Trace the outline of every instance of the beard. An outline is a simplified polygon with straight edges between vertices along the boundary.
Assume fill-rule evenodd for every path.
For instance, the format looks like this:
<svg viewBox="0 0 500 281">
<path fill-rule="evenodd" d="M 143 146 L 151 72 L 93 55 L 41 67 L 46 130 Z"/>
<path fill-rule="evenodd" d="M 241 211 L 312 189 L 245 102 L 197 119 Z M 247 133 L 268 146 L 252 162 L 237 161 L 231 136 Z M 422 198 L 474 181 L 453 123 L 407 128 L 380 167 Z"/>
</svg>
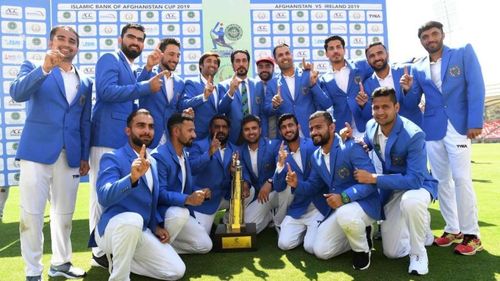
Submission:
<svg viewBox="0 0 500 281">
<path fill-rule="evenodd" d="M 121 48 L 122 52 L 124 53 L 127 58 L 132 59 L 132 60 L 137 58 L 142 52 L 142 50 L 137 51 L 129 49 L 127 46 L 122 45 Z M 139 47 L 136 45 L 135 45 L 135 46 Z"/>
<path fill-rule="evenodd" d="M 153 139 L 152 138 L 148 140 L 143 140 L 139 137 L 135 135 L 131 135 L 131 140 L 133 144 L 139 147 L 142 147 L 143 143 L 146 147 L 149 147 L 152 143 Z"/>
<path fill-rule="evenodd" d="M 258 74 L 258 75 L 261 80 L 266 82 L 270 80 L 271 80 L 272 76 L 270 72 L 264 71 Z"/>
<path fill-rule="evenodd" d="M 312 138 L 314 146 L 322 146 L 328 143 L 330 139 L 330 135 L 327 133 L 324 135 L 320 135 L 320 139 L 319 140 L 315 137 Z"/>
<path fill-rule="evenodd" d="M 171 68 L 169 63 L 168 62 L 164 62 L 162 61 L 161 63 L 164 69 L 165 69 L 172 72 L 175 71 L 177 64 L 175 64 L 173 68 Z"/>
<path fill-rule="evenodd" d="M 237 70 L 237 75 L 240 76 L 246 76 L 248 72 L 248 71 L 249 70 L 244 67 L 239 67 Z"/>
<path fill-rule="evenodd" d="M 221 145 L 225 145 L 226 144 L 228 139 L 228 135 L 224 133 L 220 132 L 218 132 L 215 137 L 220 141 Z"/>
<path fill-rule="evenodd" d="M 388 66 L 388 62 L 389 61 L 385 60 L 382 65 L 383 66 L 377 67 L 376 68 L 375 63 L 374 65 L 370 65 L 373 69 L 375 72 L 383 70 Z"/>
<path fill-rule="evenodd" d="M 294 142 L 295 141 L 299 138 L 299 134 L 298 130 L 294 132 L 293 136 L 289 139 L 288 140 L 286 136 L 283 136 L 283 137 L 286 141 L 290 143 L 290 142 Z"/>
<path fill-rule="evenodd" d="M 190 139 L 192 138 L 185 140 L 180 140 L 179 142 L 185 147 L 191 147 L 193 143 L 193 140 L 195 139 Z"/>
</svg>

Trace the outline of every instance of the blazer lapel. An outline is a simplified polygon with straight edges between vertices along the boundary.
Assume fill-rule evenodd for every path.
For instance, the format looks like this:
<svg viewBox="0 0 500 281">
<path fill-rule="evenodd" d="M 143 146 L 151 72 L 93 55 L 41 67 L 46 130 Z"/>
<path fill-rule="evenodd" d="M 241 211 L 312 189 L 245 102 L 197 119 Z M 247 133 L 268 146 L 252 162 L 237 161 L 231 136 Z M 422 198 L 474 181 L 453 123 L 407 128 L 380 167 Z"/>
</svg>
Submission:
<svg viewBox="0 0 500 281">
<path fill-rule="evenodd" d="M 61 72 L 59 67 L 56 67 L 52 69 L 52 73 L 60 92 L 66 100 L 66 95 L 63 78 L 62 77 Z"/>
<path fill-rule="evenodd" d="M 384 152 L 386 157 L 385 162 L 387 162 L 387 166 L 392 166 L 392 161 L 390 152 L 393 146 L 402 127 L 402 120 L 397 115 L 396 123 L 393 128 L 388 138 L 387 143 L 385 148 L 385 152 Z"/>
<path fill-rule="evenodd" d="M 124 52 L 119 51 L 118 54 L 121 60 L 124 65 L 124 66 L 128 71 L 130 77 L 134 82 L 137 79 L 134 74 L 134 72 L 131 68 L 128 62 L 128 60 L 123 53 Z"/>
<path fill-rule="evenodd" d="M 441 65 L 441 80 L 443 83 L 448 69 L 448 65 L 450 60 L 450 50 L 448 47 L 444 46 L 443 49 Z"/>
</svg>

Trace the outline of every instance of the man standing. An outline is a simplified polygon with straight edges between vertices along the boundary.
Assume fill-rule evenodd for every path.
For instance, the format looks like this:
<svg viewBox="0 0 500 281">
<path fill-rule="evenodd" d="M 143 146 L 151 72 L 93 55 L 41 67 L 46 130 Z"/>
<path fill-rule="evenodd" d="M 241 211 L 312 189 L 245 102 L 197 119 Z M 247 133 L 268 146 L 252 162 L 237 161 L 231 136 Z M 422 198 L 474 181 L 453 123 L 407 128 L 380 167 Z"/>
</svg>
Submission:
<svg viewBox="0 0 500 281">
<path fill-rule="evenodd" d="M 156 148 L 163 138 L 163 144 L 166 140 L 167 131 L 165 122 L 169 119 L 172 114 L 180 111 L 180 100 L 182 97 L 184 89 L 184 81 L 174 73 L 179 62 L 180 56 L 180 44 L 178 40 L 173 38 L 166 38 L 161 41 L 158 48 L 161 55 L 161 59 L 158 65 L 150 69 L 147 64 L 145 68 L 142 72 L 139 79 L 149 79 L 161 74 L 162 86 L 157 94 L 143 96 L 139 98 L 139 107 L 147 109 L 150 111 L 155 121 L 156 133 L 151 147 Z"/>
<path fill-rule="evenodd" d="M 250 53 L 246 50 L 236 50 L 231 53 L 231 61 L 234 72 L 234 76 L 230 79 L 221 82 L 218 86 L 218 93 L 221 98 L 219 105 L 219 112 L 227 115 L 234 125 L 230 128 L 229 140 L 234 143 L 238 144 L 241 128 L 241 122 L 244 117 L 251 114 L 260 117 L 264 122 L 268 122 L 262 110 L 264 99 L 261 92 L 256 92 L 256 81 L 247 76 L 249 68 L 250 58 Z M 266 135 L 268 133 L 264 130 L 263 134 Z M 266 125 L 263 129 L 267 129 Z"/>
<path fill-rule="evenodd" d="M 348 122 L 353 129 L 353 135 L 356 137 L 362 137 L 365 127 L 367 121 L 371 119 L 371 110 L 369 106 L 361 106 L 357 103 L 356 98 L 360 93 L 360 84 L 374 72 L 365 61 L 353 61 L 345 59 L 345 42 L 342 37 L 335 35 L 325 39 L 324 48 L 327 56 L 332 66 L 331 70 L 320 77 L 319 81 L 312 89 L 313 92 L 323 91 L 329 96 L 333 105 L 333 116 L 337 123 L 342 125 Z M 341 129 L 339 125 L 337 132 Z"/>
<path fill-rule="evenodd" d="M 374 184 L 380 191 L 385 220 L 381 224 L 382 239 L 384 254 L 390 258 L 401 258 L 409 255 L 410 261 L 408 272 L 412 274 L 423 275 L 428 274 L 428 259 L 425 247 L 426 233 L 430 226 L 430 215 L 427 209 L 431 201 L 437 199 L 437 181 L 431 177 L 427 169 L 427 161 L 425 145 L 425 135 L 419 127 L 405 118 L 398 115 L 399 107 L 396 96 L 396 92 L 393 88 L 381 87 L 374 90 L 372 97 L 372 108 L 374 119 L 370 120 L 367 124 L 364 140 L 370 150 L 374 150 L 376 155 L 382 164 L 383 173 L 372 173 L 362 169 L 357 169 L 354 173 L 354 177 L 359 183 Z"/>
<path fill-rule="evenodd" d="M 443 235 L 435 240 L 436 245 L 444 247 L 449 246 L 454 243 L 461 243 L 454 248 L 456 253 L 464 255 L 472 255 L 483 249 L 479 235 L 477 207 L 476 197 L 472 186 L 471 169 L 471 141 L 482 133 L 485 92 L 485 87 L 480 65 L 472 46 L 468 44 L 460 48 L 452 49 L 443 44 L 444 37 L 443 24 L 431 20 L 418 29 L 418 36 L 422 45 L 430 55 L 413 64 L 413 76 L 403 75 L 401 82 L 404 87 L 414 86 L 409 94 L 415 94 L 419 99 L 424 91 L 426 103 L 422 128 L 426 135 L 428 157 L 431 165 L 433 175 L 439 181 L 438 192 L 441 212 L 446 223 Z"/>
<path fill-rule="evenodd" d="M 120 48 L 116 53 L 108 53 L 101 56 L 96 65 L 95 85 L 96 91 L 96 103 L 93 109 L 91 131 L 91 149 L 90 153 L 91 169 L 89 179 L 91 185 L 89 208 L 89 228 L 92 232 L 103 210 L 98 204 L 96 191 L 96 183 L 101 155 L 123 146 L 127 141 L 127 137 L 122 128 L 125 128 L 128 115 L 136 108 L 134 101 L 142 96 L 150 95 L 159 91 L 162 86 L 161 78 L 163 74 L 155 76 L 148 81 L 137 82 L 136 68 L 133 61 L 142 53 L 145 38 L 144 27 L 138 24 L 127 24 L 122 29 L 121 35 L 118 41 Z M 99 249 L 93 248 L 92 265 L 108 267 L 107 261 Z M 157 50 L 149 56 L 146 68 L 153 67 L 160 60 L 160 55 Z"/>
<path fill-rule="evenodd" d="M 256 85 L 256 91 L 262 93 L 262 97 L 264 97 L 264 103 L 266 98 L 268 87 L 273 87 L 270 82 L 273 78 L 274 74 L 274 60 L 270 57 L 260 57 L 256 62 L 258 75 L 260 79 Z M 263 126 L 267 127 L 267 137 L 270 139 L 275 139 L 278 137 L 277 118 L 276 116 L 267 116 L 268 121 L 267 124 L 263 124 Z M 273 90 L 269 90 L 270 94 Z"/>
<path fill-rule="evenodd" d="M 205 52 L 199 60 L 200 77 L 194 79 L 186 80 L 184 94 L 180 103 L 181 109 L 186 109 L 190 107 L 194 110 L 195 117 L 194 120 L 197 139 L 205 139 L 209 134 L 209 122 L 218 112 L 220 97 L 213 83 L 213 80 L 217 72 L 221 62 L 218 54 L 213 52 Z"/>
<path fill-rule="evenodd" d="M 167 123 L 169 138 L 166 143 L 159 146 L 152 152 L 152 156 L 157 160 L 158 166 L 159 183 L 161 188 L 160 195 L 159 210 L 160 214 L 164 221 L 165 227 L 170 234 L 171 243 L 177 253 L 206 253 L 210 251 L 212 247 L 212 241 L 204 229 L 195 219 L 192 212 L 188 207 L 201 205 L 206 199 L 210 199 L 212 191 L 208 188 L 193 190 L 192 168 L 184 147 L 191 147 L 193 142 L 196 137 L 194 124 L 194 120 L 190 115 L 178 113 L 174 113 L 169 119 Z"/>
<path fill-rule="evenodd" d="M 365 270 L 370 266 L 371 248 L 366 229 L 376 220 L 380 219 L 380 203 L 377 190 L 371 185 L 357 183 L 354 178 L 354 172 L 359 168 L 373 173 L 374 169 L 370 159 L 361 146 L 352 140 L 342 142 L 339 136 L 335 134 L 335 124 L 330 114 L 325 111 L 318 111 L 310 116 L 309 126 L 312 139 L 314 144 L 321 147 L 314 152 L 311 161 L 311 173 L 306 181 L 298 181 L 296 173 L 289 164 L 286 179 L 288 185 L 295 189 L 295 196 L 310 196 L 317 193 L 326 185 L 329 192 L 324 195 L 326 202 L 330 208 L 323 222 L 319 225 L 313 247 L 314 253 L 319 259 L 328 259 L 352 249 L 354 253 L 353 258 L 353 269 Z"/>
<path fill-rule="evenodd" d="M 269 87 L 266 96 L 265 107 L 265 111 L 268 116 L 279 116 L 286 113 L 291 113 L 295 115 L 302 130 L 299 131 L 301 137 L 309 137 L 308 124 L 308 117 L 318 109 L 325 110 L 331 106 L 331 102 L 327 94 L 322 91 L 311 92 L 311 87 L 315 85 L 318 77 L 318 72 L 314 70 L 312 65 L 306 63 L 303 58 L 303 67 L 309 70 L 304 71 L 294 66 L 292 52 L 287 44 L 280 44 L 274 48 L 273 53 L 274 58 L 279 67 L 281 72 L 276 78 L 277 85 L 273 87 Z"/>
<path fill-rule="evenodd" d="M 156 163 L 145 149 L 151 145 L 154 135 L 154 120 L 148 111 L 140 108 L 129 115 L 125 132 L 128 137 L 128 144 L 112 152 L 107 153 L 102 157 L 97 185 L 98 199 L 104 210 L 99 222 L 91 237 L 91 243 L 96 242 L 100 249 L 112 256 L 112 265 L 109 280 L 129 280 L 131 272 L 153 278 L 166 280 L 179 279 L 184 275 L 185 266 L 182 260 L 169 244 L 169 233 L 160 225 L 164 224 L 157 220 L 157 212 L 159 193 L 159 184 Z"/>
<path fill-rule="evenodd" d="M 70 26 L 56 26 L 51 30 L 47 53 L 42 66 L 36 66 L 27 60 L 23 63 L 17 78 L 11 84 L 10 95 L 17 102 L 27 102 L 27 116 L 16 157 L 20 162 L 21 177 L 19 182 L 21 211 L 20 230 L 21 252 L 26 265 L 26 280 L 40 280 L 43 269 L 42 259 L 43 249 L 43 235 L 44 213 L 47 200 L 51 203 L 50 220 L 52 255 L 49 276 L 62 276 L 68 278 L 82 278 L 87 274 L 81 269 L 72 266 L 71 261 L 72 249 L 70 237 L 72 226 L 72 220 L 80 177 L 86 175 L 89 170 L 90 119 L 92 92 L 92 81 L 76 69 L 72 62 L 78 51 L 79 43 L 79 35 Z"/>
</svg>

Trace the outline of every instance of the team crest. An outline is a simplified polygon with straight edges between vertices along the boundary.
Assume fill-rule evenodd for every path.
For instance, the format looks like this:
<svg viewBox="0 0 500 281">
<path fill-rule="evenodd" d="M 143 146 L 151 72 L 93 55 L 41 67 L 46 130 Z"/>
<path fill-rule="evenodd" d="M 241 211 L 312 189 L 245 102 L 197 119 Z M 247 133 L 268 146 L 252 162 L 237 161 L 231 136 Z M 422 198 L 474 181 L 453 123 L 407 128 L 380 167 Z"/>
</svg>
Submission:
<svg viewBox="0 0 500 281">
<path fill-rule="evenodd" d="M 83 93 L 80 97 L 79 102 L 80 106 L 84 106 L 86 99 L 86 97 Z"/>
<path fill-rule="evenodd" d="M 350 176 L 350 172 L 348 168 L 347 167 L 343 167 L 341 168 L 337 171 L 337 175 L 342 179 L 345 179 Z"/>
<path fill-rule="evenodd" d="M 261 104 L 262 102 L 262 98 L 260 97 L 256 97 L 255 99 L 257 104 Z"/>
<path fill-rule="evenodd" d="M 304 86 L 303 88 L 302 86 L 302 93 L 303 95 L 307 95 L 309 93 L 310 89 L 308 86 Z"/>
<path fill-rule="evenodd" d="M 404 166 L 405 162 L 405 157 L 393 155 L 391 157 L 391 161 L 394 166 Z"/>
<path fill-rule="evenodd" d="M 452 77 L 456 77 L 461 75 L 461 70 L 459 66 L 454 66 L 449 69 L 449 72 Z"/>
</svg>

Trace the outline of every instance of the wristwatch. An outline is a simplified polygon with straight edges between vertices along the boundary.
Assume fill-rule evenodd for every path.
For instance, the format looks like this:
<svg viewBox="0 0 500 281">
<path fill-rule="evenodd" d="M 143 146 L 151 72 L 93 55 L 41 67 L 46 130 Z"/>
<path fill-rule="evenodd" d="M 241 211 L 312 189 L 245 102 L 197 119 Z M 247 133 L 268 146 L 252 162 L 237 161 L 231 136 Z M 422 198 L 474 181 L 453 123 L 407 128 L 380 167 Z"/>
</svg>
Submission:
<svg viewBox="0 0 500 281">
<path fill-rule="evenodd" d="M 346 204 L 351 202 L 351 201 L 348 195 L 344 192 L 343 192 L 339 195 L 341 195 L 341 200 L 343 204 Z"/>
</svg>

